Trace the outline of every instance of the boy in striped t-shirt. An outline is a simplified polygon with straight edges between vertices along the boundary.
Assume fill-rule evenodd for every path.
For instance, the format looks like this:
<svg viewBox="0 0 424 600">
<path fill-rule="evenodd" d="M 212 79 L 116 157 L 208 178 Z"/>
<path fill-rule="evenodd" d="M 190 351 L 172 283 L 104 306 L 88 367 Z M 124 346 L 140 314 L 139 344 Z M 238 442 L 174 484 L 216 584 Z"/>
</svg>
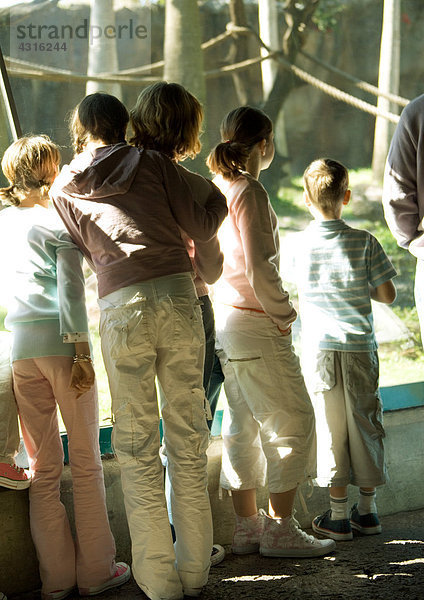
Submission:
<svg viewBox="0 0 424 600">
<path fill-rule="evenodd" d="M 304 375 L 316 412 L 318 453 L 318 485 L 330 486 L 330 509 L 313 520 L 312 527 L 314 531 L 337 540 L 349 540 L 353 539 L 352 528 L 363 534 L 381 533 L 375 501 L 375 487 L 385 483 L 382 414 L 382 406 L 378 388 L 379 372 L 377 349 L 372 316 L 371 299 L 391 305 L 397 295 L 392 280 L 396 272 L 378 241 L 369 232 L 351 228 L 341 218 L 342 209 L 350 200 L 347 169 L 339 162 L 329 159 L 319 159 L 310 164 L 304 174 L 304 200 L 315 220 L 303 232 L 295 235 L 297 242 L 293 249 L 291 269 L 298 287 L 304 351 Z M 359 503 L 354 505 L 349 514 L 347 492 L 348 483 L 360 487 Z"/>
</svg>

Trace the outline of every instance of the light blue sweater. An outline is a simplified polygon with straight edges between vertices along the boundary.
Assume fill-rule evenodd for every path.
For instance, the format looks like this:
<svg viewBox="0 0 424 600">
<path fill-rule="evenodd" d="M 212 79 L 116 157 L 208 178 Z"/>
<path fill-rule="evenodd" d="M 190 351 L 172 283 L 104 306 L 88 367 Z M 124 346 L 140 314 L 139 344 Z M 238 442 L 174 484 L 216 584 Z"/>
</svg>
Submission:
<svg viewBox="0 0 424 600">
<path fill-rule="evenodd" d="M 84 279 L 82 269 L 82 255 L 69 236 L 55 211 L 38 206 L 31 208 L 9 207 L 0 211 L 0 248 L 2 259 L 1 275 L 3 280 L 1 299 L 8 311 L 5 321 L 6 328 L 13 332 L 12 361 L 20 359 L 48 356 L 71 356 L 75 353 L 74 342 L 88 341 L 88 326 L 84 290 Z"/>
</svg>

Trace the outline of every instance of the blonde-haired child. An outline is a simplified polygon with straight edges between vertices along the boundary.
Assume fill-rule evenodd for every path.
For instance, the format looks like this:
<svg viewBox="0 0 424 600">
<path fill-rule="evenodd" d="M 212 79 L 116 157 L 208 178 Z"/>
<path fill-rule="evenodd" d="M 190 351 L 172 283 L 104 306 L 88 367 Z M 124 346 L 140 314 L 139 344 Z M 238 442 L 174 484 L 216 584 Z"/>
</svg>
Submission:
<svg viewBox="0 0 424 600">
<path fill-rule="evenodd" d="M 305 349 L 303 359 L 305 378 L 314 404 L 317 423 L 318 485 L 329 486 L 330 508 L 313 520 L 312 527 L 315 532 L 340 541 L 353 540 L 353 529 L 364 535 L 381 533 L 375 499 L 376 487 L 385 483 L 386 477 L 384 459 L 382 408 L 379 390 L 379 364 L 373 322 L 371 299 L 388 304 L 394 302 L 396 291 L 392 280 L 396 272 L 377 239 L 367 231 L 350 227 L 342 218 L 343 207 L 350 201 L 348 170 L 342 163 L 329 158 L 321 158 L 312 162 L 304 172 L 304 200 L 314 219 L 305 231 L 294 235 L 287 250 L 291 257 L 288 275 L 297 285 L 299 292 L 303 344 Z M 359 502 L 349 510 L 347 489 L 348 483 L 359 487 Z"/>
<path fill-rule="evenodd" d="M 64 229 L 56 213 L 48 209 L 48 191 L 59 170 L 60 151 L 47 136 L 26 136 L 13 143 L 5 152 L 1 167 L 10 184 L 0 190 L 0 200 L 10 206 L 0 212 L 0 244 L 2 255 L 8 257 L 2 273 L 8 277 L 10 293 L 7 304 L 6 326 L 13 334 L 11 355 L 15 394 L 22 425 L 22 432 L 33 476 L 30 492 L 30 527 L 39 562 L 43 600 L 59 600 L 70 596 L 77 585 L 81 594 L 93 595 L 126 582 L 131 574 L 126 563 L 115 563 L 115 543 L 109 527 L 98 438 L 98 407 L 94 372 L 90 354 L 81 254 Z M 58 405 L 68 434 L 70 461 L 73 480 L 76 540 L 72 536 L 67 515 L 60 499 L 60 481 L 64 458 L 57 417 Z"/>
</svg>

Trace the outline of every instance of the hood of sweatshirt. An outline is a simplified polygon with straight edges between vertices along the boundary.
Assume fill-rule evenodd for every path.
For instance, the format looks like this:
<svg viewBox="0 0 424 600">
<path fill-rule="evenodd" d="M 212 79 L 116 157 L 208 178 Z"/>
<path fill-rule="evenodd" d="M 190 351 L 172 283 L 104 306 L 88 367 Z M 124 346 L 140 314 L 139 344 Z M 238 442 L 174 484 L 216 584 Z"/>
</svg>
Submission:
<svg viewBox="0 0 424 600">
<path fill-rule="evenodd" d="M 131 186 L 138 170 L 143 150 L 131 147 L 126 142 L 97 148 L 93 151 L 85 151 L 80 154 L 68 165 L 64 166 L 59 176 L 54 183 L 53 188 L 57 186 L 69 196 L 86 200 L 97 201 L 102 201 L 104 198 L 127 193 Z"/>
</svg>

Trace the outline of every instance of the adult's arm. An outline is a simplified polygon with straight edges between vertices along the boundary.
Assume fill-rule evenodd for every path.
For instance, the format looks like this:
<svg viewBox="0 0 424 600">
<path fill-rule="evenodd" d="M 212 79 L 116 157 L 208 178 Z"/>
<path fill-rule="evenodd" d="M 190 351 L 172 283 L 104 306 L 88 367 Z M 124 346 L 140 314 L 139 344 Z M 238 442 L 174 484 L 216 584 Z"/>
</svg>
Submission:
<svg viewBox="0 0 424 600">
<path fill-rule="evenodd" d="M 420 164 L 422 158 L 424 135 L 424 96 L 409 104 L 403 111 L 392 140 L 386 164 L 383 188 L 383 204 L 386 221 L 392 233 L 399 245 L 405 248 L 420 234 L 419 227 L 424 209 L 424 189 L 421 189 L 424 172 L 424 166 Z M 423 173 L 420 177 L 420 169 Z"/>
</svg>

